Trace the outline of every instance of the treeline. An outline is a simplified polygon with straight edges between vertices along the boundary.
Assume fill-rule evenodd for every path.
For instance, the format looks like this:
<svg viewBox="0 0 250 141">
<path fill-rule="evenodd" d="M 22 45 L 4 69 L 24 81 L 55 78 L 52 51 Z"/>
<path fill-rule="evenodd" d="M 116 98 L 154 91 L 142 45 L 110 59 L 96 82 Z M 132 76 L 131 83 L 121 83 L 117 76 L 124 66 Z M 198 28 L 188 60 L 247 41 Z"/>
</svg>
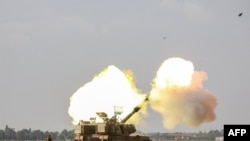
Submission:
<svg viewBox="0 0 250 141">
<path fill-rule="evenodd" d="M 74 137 L 74 130 L 67 130 L 65 129 L 60 132 L 54 132 L 44 131 L 38 130 L 24 129 L 17 131 L 13 128 L 8 127 L 8 125 L 6 125 L 4 130 L 1 130 L 0 128 L 0 140 L 45 140 L 49 134 L 50 134 L 53 140 L 66 140 L 71 139 L 71 141 Z"/>
<path fill-rule="evenodd" d="M 201 131 L 197 133 L 185 133 L 181 132 L 171 133 L 151 133 L 147 134 L 149 135 L 151 139 L 156 140 L 174 140 L 176 136 L 177 137 L 182 137 L 180 136 L 188 137 L 189 140 L 215 140 L 216 137 L 220 137 L 223 136 L 224 132 L 224 130 L 211 130 L 207 132 L 201 132 Z"/>
<path fill-rule="evenodd" d="M 24 129 L 17 131 L 13 128 L 8 127 L 8 125 L 6 125 L 4 130 L 1 130 L 0 128 L 0 140 L 45 140 L 49 134 L 50 134 L 53 140 L 73 140 L 74 138 L 74 130 L 67 130 L 65 129 L 60 132 L 55 131 L 57 132 L 44 131 L 38 130 Z M 172 133 L 147 133 L 148 136 L 153 140 L 165 140 L 174 139 L 174 137 L 181 136 L 187 136 L 190 138 L 188 139 L 197 140 L 214 140 L 215 138 L 216 137 L 223 136 L 223 130 L 211 130 L 207 132 L 206 132 L 190 133 L 184 133 L 180 132 Z M 137 132 L 142 134 L 142 132 L 137 131 Z"/>
</svg>

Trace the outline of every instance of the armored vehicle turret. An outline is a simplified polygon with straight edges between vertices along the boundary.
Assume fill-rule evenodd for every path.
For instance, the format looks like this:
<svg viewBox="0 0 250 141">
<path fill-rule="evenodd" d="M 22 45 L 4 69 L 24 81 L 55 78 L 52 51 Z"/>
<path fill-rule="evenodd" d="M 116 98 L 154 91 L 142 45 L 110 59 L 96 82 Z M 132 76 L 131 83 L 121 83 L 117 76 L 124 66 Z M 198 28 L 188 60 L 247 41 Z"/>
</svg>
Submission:
<svg viewBox="0 0 250 141">
<path fill-rule="evenodd" d="M 130 135 L 136 132 L 136 128 L 134 124 L 128 124 L 126 123 L 129 118 L 141 109 L 141 107 L 140 106 L 136 106 L 131 113 L 128 114 L 125 118 L 120 121 L 117 120 L 117 116 L 116 114 L 111 118 L 109 119 L 106 113 L 102 112 L 98 112 L 96 113 L 103 121 L 104 122 L 97 123 L 95 118 L 92 118 L 88 121 L 83 121 L 81 120 L 78 125 L 75 125 L 75 128 L 74 132 L 75 136 L 74 140 L 77 141 L 151 141 L 151 140 L 148 136 L 134 135 Z M 148 101 L 148 97 L 147 96 L 144 101 Z"/>
</svg>

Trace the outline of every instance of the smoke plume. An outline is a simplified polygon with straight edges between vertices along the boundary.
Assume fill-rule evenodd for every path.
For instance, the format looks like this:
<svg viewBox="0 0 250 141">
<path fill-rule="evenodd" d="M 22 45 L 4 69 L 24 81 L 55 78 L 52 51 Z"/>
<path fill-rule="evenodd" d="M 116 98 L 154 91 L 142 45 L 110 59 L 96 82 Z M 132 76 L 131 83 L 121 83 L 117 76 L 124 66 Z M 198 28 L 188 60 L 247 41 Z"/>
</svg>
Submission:
<svg viewBox="0 0 250 141">
<path fill-rule="evenodd" d="M 128 70 L 123 72 L 116 67 L 111 65 L 101 71 L 98 75 L 93 78 L 93 80 L 85 84 L 76 91 L 70 98 L 70 106 L 68 110 L 69 115 L 73 118 L 72 122 L 75 126 L 81 120 L 89 120 L 91 117 L 97 117 L 97 121 L 101 122 L 101 119 L 98 119 L 96 112 L 105 112 L 110 119 L 114 114 L 114 109 L 120 109 L 122 113 L 121 112 L 120 118 L 122 118 L 132 111 L 135 106 L 143 100 L 144 95 L 140 93 L 138 89 L 136 88 L 132 71 Z M 135 123 L 136 121 L 136 117 L 133 117 Z"/>
<path fill-rule="evenodd" d="M 209 122 L 213 121 L 216 117 L 214 110 L 217 104 L 217 101 L 214 95 L 210 92 L 204 89 L 202 84 L 207 78 L 206 72 L 200 71 L 194 71 L 194 67 L 192 63 L 183 59 L 179 58 L 170 58 L 164 62 L 160 67 L 154 80 L 153 79 L 152 88 L 150 94 L 150 103 L 151 107 L 162 115 L 163 121 L 164 126 L 169 129 L 173 129 L 179 123 L 194 127 L 199 125 L 204 122 Z"/>
<path fill-rule="evenodd" d="M 149 97 L 149 102 L 144 100 L 146 95 L 141 93 L 136 87 L 133 72 L 130 70 L 122 71 L 112 65 L 104 69 L 89 82 L 80 87 L 70 98 L 70 106 L 68 110 L 69 115 L 73 118 L 72 123 L 76 124 L 81 120 L 88 120 L 92 117 L 96 117 L 96 112 L 105 112 L 109 118 L 114 115 L 114 107 L 120 107 L 121 113 L 118 117 L 122 119 L 133 110 L 136 105 L 142 107 L 139 113 L 132 117 L 134 123 L 143 123 L 143 120 L 138 120 L 138 116 L 146 116 L 146 104 L 150 104 L 151 108 L 160 113 L 163 119 L 163 123 L 166 128 L 170 129 L 174 128 L 177 124 L 183 124 L 195 127 L 205 122 L 212 122 L 216 117 L 214 109 L 217 105 L 216 97 L 210 92 L 203 88 L 203 81 L 207 80 L 207 74 L 203 71 L 195 71 L 192 62 L 179 58 L 169 58 L 162 63 L 157 72 L 155 77 L 152 81 L 152 88 L 147 97 Z"/>
</svg>

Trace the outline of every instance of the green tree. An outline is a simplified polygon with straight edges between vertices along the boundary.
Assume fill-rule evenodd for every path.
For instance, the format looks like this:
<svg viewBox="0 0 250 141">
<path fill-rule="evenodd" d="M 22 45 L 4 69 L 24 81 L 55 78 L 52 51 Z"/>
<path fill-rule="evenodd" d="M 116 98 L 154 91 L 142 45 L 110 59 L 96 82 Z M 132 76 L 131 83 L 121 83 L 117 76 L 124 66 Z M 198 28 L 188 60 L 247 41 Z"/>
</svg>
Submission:
<svg viewBox="0 0 250 141">
<path fill-rule="evenodd" d="M 67 139 L 69 139 L 74 140 L 74 136 L 75 136 L 74 134 L 74 130 L 70 130 L 68 131 L 68 135 Z"/>
<path fill-rule="evenodd" d="M 35 130 L 31 132 L 31 136 L 30 139 L 33 140 L 44 140 L 46 137 L 44 133 L 45 132 L 43 132 L 40 130 Z"/>
<path fill-rule="evenodd" d="M 16 139 L 16 134 L 15 129 L 7 127 L 9 126 L 7 125 L 6 124 L 5 131 L 5 139 L 8 140 L 12 140 Z"/>
<path fill-rule="evenodd" d="M 30 138 L 31 130 L 26 129 L 22 129 L 22 130 L 16 132 L 16 139 L 21 140 L 29 140 Z"/>
<path fill-rule="evenodd" d="M 5 138 L 5 134 L 4 130 L 0 130 L 0 140 L 4 140 Z"/>
<path fill-rule="evenodd" d="M 69 131 L 65 129 L 63 130 L 62 130 L 58 136 L 58 138 L 56 139 L 61 140 L 65 140 L 69 139 L 73 140 L 74 138 L 74 130 L 69 130 Z"/>
</svg>

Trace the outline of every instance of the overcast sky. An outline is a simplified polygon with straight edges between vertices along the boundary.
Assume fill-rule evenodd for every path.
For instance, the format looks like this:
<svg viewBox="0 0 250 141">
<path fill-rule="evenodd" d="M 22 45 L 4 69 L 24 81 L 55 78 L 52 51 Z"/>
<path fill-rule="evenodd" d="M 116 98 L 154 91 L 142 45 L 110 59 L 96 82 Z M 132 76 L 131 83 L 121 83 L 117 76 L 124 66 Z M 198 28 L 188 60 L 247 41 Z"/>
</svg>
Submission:
<svg viewBox="0 0 250 141">
<path fill-rule="evenodd" d="M 93 0 L 89 1 L 43 0 L 0 0 L 0 129 L 4 129 L 6 125 L 17 130 L 27 128 L 54 131 L 60 131 L 64 129 L 73 129 L 71 118 L 68 114 L 69 98 L 77 89 L 89 81 L 104 68 L 110 65 L 114 65 L 120 69 L 130 69 L 134 72 L 137 87 L 144 93 L 150 92 L 150 85 L 161 63 L 171 57 L 180 57 L 194 63 L 195 70 L 207 72 L 208 80 L 204 82 L 204 88 L 213 93 L 217 99 L 218 104 L 216 108 L 216 121 L 205 123 L 194 129 L 184 125 L 177 126 L 173 131 L 195 131 L 222 130 L 224 124 L 250 124 L 250 95 L 249 91 L 250 71 L 250 0 L 244 0 L 118 0 Z M 171 131 L 164 128 L 159 114 L 150 109 L 150 113 L 146 120 L 148 125 L 137 129 L 146 132 L 166 132 Z M 240 12 L 244 12 L 242 16 L 238 17 Z"/>
</svg>

